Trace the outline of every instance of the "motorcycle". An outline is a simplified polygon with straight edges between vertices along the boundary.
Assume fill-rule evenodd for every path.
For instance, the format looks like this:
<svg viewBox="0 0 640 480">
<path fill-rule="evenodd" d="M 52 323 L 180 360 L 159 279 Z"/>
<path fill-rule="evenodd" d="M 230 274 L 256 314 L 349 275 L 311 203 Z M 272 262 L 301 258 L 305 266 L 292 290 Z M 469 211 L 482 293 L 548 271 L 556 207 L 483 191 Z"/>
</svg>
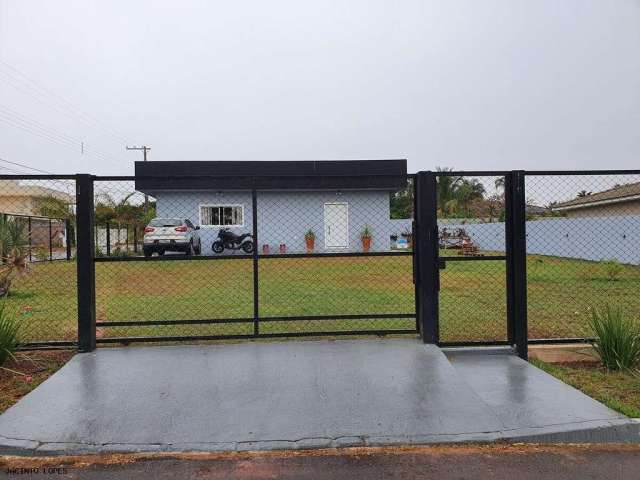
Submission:
<svg viewBox="0 0 640 480">
<path fill-rule="evenodd" d="M 238 235 L 232 232 L 227 228 L 223 228 L 218 231 L 218 239 L 212 245 L 212 250 L 216 253 L 222 253 L 225 249 L 236 250 L 241 249 L 246 253 L 252 253 L 254 248 L 253 238 L 251 233 L 246 233 Z"/>
</svg>

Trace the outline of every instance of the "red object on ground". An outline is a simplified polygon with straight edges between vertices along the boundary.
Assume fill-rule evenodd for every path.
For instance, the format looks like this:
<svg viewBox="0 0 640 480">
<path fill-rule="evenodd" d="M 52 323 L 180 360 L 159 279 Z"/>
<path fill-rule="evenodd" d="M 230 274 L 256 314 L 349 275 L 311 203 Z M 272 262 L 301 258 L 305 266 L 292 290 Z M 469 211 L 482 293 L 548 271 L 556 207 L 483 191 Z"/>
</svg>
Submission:
<svg viewBox="0 0 640 480">
<path fill-rule="evenodd" d="M 279 247 L 279 253 L 284 254 L 286 253 L 286 244 L 280 244 Z"/>
<path fill-rule="evenodd" d="M 263 244 L 262 249 L 262 253 L 266 255 L 269 254 L 269 244 Z"/>
</svg>

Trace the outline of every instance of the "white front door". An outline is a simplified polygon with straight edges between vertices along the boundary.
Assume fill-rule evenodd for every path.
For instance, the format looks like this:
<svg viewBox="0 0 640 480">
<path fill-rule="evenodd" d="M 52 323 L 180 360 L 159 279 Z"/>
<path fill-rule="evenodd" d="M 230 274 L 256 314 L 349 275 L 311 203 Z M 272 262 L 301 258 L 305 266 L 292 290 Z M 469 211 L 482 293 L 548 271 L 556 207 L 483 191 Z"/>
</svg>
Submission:
<svg viewBox="0 0 640 480">
<path fill-rule="evenodd" d="M 348 248 L 348 203 L 325 203 L 324 208 L 324 226 L 325 248 Z"/>
</svg>

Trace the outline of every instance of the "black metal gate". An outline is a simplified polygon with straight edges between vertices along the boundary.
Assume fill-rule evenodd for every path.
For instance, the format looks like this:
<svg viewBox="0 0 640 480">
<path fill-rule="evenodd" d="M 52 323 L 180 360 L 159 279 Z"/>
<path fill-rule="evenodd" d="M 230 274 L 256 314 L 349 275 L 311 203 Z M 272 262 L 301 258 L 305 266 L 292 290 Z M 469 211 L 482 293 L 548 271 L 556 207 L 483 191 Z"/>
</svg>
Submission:
<svg viewBox="0 0 640 480">
<path fill-rule="evenodd" d="M 522 172 L 462 172 L 444 170 L 435 172 L 421 172 L 417 174 L 416 207 L 418 245 L 416 257 L 418 268 L 417 309 L 422 328 L 422 337 L 427 342 L 447 346 L 480 345 L 513 345 L 521 356 L 526 357 L 526 255 L 524 247 L 525 230 L 524 176 Z M 496 227 L 491 239 L 480 239 L 469 229 L 468 218 L 480 220 Z M 466 218 L 451 218 L 447 210 L 455 202 L 469 202 L 461 208 L 458 204 L 455 212 L 474 213 Z M 494 192 L 490 196 L 485 195 L 491 187 Z M 483 199 L 474 205 L 474 199 Z"/>
<path fill-rule="evenodd" d="M 264 186 L 278 185 L 277 178 L 210 177 L 150 178 L 138 177 L 81 177 L 78 218 L 90 216 L 91 257 L 87 259 L 79 252 L 79 265 L 89 262 L 91 270 L 82 267 L 87 283 L 95 283 L 95 290 L 79 300 L 94 308 L 97 343 L 156 342 L 280 337 L 417 334 L 413 275 L 413 180 L 411 176 L 342 177 L 326 180 L 322 191 L 295 190 L 284 193 Z M 144 236 L 150 217 L 194 218 L 199 215 L 197 255 L 186 255 L 169 251 L 145 257 Z M 204 223 L 230 222 L 237 233 L 252 233 L 254 249 L 248 253 L 242 249 L 214 253 L 211 248 L 219 228 L 210 228 Z M 198 191 L 178 194 L 156 188 L 158 182 L 195 181 L 208 187 L 206 194 Z M 240 182 L 237 189 L 215 189 L 230 182 Z M 347 219 L 346 239 L 337 231 Z M 86 211 L 79 205 L 91 202 Z M 339 217 L 342 209 L 349 219 Z"/>
</svg>

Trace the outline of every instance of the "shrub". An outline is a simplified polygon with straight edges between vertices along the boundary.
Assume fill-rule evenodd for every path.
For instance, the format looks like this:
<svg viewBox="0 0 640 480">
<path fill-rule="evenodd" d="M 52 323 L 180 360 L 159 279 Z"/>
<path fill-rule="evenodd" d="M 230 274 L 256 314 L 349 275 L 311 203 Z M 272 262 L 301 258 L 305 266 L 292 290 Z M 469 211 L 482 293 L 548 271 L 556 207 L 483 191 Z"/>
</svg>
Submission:
<svg viewBox="0 0 640 480">
<path fill-rule="evenodd" d="M 6 315 L 3 302 L 0 306 L 0 368 L 9 358 L 14 358 L 18 345 L 18 324 L 16 320 Z"/>
<path fill-rule="evenodd" d="M 604 260 L 601 262 L 606 274 L 607 278 L 612 281 L 617 281 L 624 269 L 623 265 L 619 261 L 615 259 L 610 259 L 608 260 Z"/>
<path fill-rule="evenodd" d="M 590 326 L 595 336 L 593 346 L 600 358 L 604 367 L 610 370 L 633 370 L 640 361 L 640 329 L 637 323 L 631 319 L 625 317 L 621 309 L 607 305 L 601 309 L 595 308 L 591 309 Z"/>
<path fill-rule="evenodd" d="M 0 296 L 8 296 L 12 282 L 17 275 L 25 273 L 27 269 L 28 243 L 28 238 L 25 233 L 24 225 L 2 214 L 0 221 Z"/>
<path fill-rule="evenodd" d="M 50 252 L 48 247 L 43 246 L 39 246 L 34 249 L 34 255 L 37 261 L 46 261 L 50 260 Z"/>
</svg>

